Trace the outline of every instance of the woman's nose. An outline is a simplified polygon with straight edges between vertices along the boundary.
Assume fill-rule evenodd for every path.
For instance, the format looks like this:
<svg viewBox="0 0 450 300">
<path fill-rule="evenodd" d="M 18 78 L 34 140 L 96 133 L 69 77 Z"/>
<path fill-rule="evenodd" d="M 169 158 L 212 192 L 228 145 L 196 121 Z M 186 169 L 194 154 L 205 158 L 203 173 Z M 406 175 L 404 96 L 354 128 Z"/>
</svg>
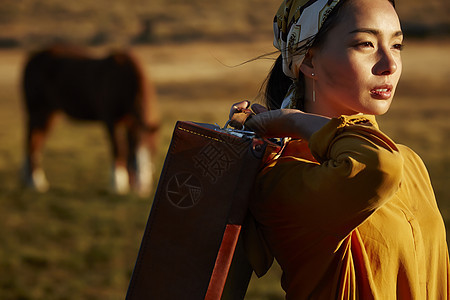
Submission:
<svg viewBox="0 0 450 300">
<path fill-rule="evenodd" d="M 385 50 L 386 49 L 380 49 L 379 51 L 380 53 L 379 58 L 375 66 L 374 67 L 374 74 L 377 75 L 390 75 L 396 72 L 396 71 L 398 67 L 396 59 L 394 55 L 389 49 Z"/>
</svg>

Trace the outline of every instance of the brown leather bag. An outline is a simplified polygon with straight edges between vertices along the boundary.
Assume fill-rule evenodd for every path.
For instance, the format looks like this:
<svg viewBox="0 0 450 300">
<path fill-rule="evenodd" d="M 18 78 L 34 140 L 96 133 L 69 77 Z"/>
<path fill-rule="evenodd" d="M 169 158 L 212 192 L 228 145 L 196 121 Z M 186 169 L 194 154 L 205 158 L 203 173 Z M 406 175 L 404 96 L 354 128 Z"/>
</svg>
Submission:
<svg viewBox="0 0 450 300">
<path fill-rule="evenodd" d="M 127 300 L 143 299 L 166 300 L 229 299 L 236 300 L 244 298 L 252 272 L 244 251 L 242 241 L 238 238 L 247 212 L 248 201 L 256 175 L 261 166 L 267 142 L 247 132 L 224 129 L 214 125 L 189 122 L 177 122 L 166 158 L 127 294 Z"/>
</svg>

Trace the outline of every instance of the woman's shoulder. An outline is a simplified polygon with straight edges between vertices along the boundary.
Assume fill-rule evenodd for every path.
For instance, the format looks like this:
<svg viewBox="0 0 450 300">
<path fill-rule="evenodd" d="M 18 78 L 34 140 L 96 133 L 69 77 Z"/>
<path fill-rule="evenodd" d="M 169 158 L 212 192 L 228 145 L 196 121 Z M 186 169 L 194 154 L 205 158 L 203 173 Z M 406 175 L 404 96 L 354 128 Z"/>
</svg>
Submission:
<svg viewBox="0 0 450 300">
<path fill-rule="evenodd" d="M 416 176 L 420 176 L 424 177 L 428 182 L 429 180 L 429 176 L 428 171 L 424 162 L 420 156 L 413 150 L 409 147 L 405 145 L 401 144 L 397 144 L 399 151 L 403 158 L 404 162 L 404 170 L 407 171 L 409 170 L 408 174 L 413 174 Z"/>
<path fill-rule="evenodd" d="M 424 163 L 422 159 L 414 150 L 407 146 L 403 144 L 397 144 L 398 149 L 405 161 L 409 161 L 414 162 L 418 164 L 424 165 Z"/>
</svg>

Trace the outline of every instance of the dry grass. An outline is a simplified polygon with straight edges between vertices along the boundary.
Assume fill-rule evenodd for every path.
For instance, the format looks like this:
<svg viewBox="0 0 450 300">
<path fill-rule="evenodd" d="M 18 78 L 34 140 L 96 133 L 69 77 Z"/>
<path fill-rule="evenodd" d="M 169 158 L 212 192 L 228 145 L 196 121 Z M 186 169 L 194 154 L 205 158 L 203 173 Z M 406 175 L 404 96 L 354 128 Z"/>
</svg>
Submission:
<svg viewBox="0 0 450 300">
<path fill-rule="evenodd" d="M 21 190 L 16 182 L 22 159 L 23 117 L 20 101 L 19 81 L 21 66 L 25 53 L 20 50 L 0 51 L 0 206 L 0 234 L 2 238 L 0 249 L 0 268 L 5 276 L 0 276 L 0 299 L 123 299 L 151 204 L 151 199 L 139 199 L 133 196 L 121 197 L 110 195 L 106 190 L 110 165 L 106 137 L 101 127 L 94 123 L 76 123 L 62 118 L 46 145 L 44 164 L 53 187 L 47 194 L 41 195 Z M 158 87 L 160 110 L 163 117 L 162 135 L 158 166 L 160 170 L 176 119 L 224 124 L 230 104 L 243 99 L 254 99 L 258 93 L 259 86 L 271 66 L 271 60 L 261 60 L 232 68 L 223 65 L 234 65 L 273 50 L 269 40 L 253 43 L 219 43 L 175 44 L 133 48 Z M 395 101 L 390 112 L 379 119 L 382 129 L 399 142 L 409 145 L 422 156 L 429 168 L 440 206 L 448 228 L 450 224 L 449 166 L 450 126 L 448 118 L 450 112 L 449 93 L 447 86 L 450 68 L 448 54 L 450 43 L 426 43 L 410 42 L 404 53 L 405 73 Z M 280 270 L 276 266 L 267 277 L 252 281 L 247 299 L 282 299 L 279 283 Z"/>
<path fill-rule="evenodd" d="M 185 1 L 176 0 L 167 2 L 162 0 L 117 0 L 113 2 L 104 0 L 90 1 L 83 0 L 75 1 L 53 0 L 1 0 L 0 5 L 0 44 L 9 45 L 41 45 L 54 39 L 74 42 L 95 44 L 106 43 L 125 45 L 137 39 L 148 42 L 207 40 L 222 41 L 232 38 L 239 40 L 246 40 L 271 36 L 273 16 L 281 1 L 265 0 L 229 0 L 225 2 L 197 0 Z M 448 0 L 397 0 L 395 5 L 409 35 L 425 30 L 434 35 L 438 31 L 449 33 L 449 24 L 448 14 L 450 7 Z"/>
</svg>

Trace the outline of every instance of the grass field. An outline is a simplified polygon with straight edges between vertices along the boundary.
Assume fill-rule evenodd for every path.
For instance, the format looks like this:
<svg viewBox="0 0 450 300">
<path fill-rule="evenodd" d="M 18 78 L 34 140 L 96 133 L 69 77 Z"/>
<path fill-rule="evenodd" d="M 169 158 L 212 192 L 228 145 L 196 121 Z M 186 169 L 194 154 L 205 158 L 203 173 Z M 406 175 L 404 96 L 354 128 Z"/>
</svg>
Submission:
<svg viewBox="0 0 450 300">
<path fill-rule="evenodd" d="M 29 46 L 41 44 L 55 39 L 87 44 L 114 43 L 123 45 L 133 41 L 158 42 L 172 40 L 184 41 L 191 40 L 224 40 L 231 37 L 243 40 L 254 39 L 263 36 L 271 36 L 273 16 L 281 1 L 267 0 L 229 0 L 225 2 L 197 0 L 186 1 L 174 0 L 168 2 L 161 0 L 116 0 L 112 3 L 106 0 L 88 1 L 40 0 L 1 0 L 0 5 L 0 44 Z M 396 0 L 396 8 L 408 35 L 436 35 L 450 32 L 448 14 L 450 6 L 448 0 Z"/>
<path fill-rule="evenodd" d="M 19 188 L 18 179 L 23 153 L 24 120 L 20 99 L 19 79 L 25 52 L 18 50 L 0 50 L 0 235 L 2 239 L 0 246 L 0 299 L 123 299 L 134 264 L 142 235 L 153 198 L 141 199 L 135 196 L 115 196 L 108 192 L 110 157 L 105 133 L 97 123 L 81 123 L 61 118 L 51 135 L 45 148 L 44 165 L 52 187 L 47 194 L 39 194 Z M 163 122 L 157 166 L 157 174 L 161 169 L 175 121 L 186 120 L 225 124 L 230 104 L 245 99 L 253 100 L 257 96 L 259 87 L 272 64 L 272 60 L 260 60 L 237 67 L 229 67 L 273 50 L 269 41 L 249 43 L 191 43 L 138 47 L 133 49 L 158 87 L 159 106 Z M 450 42 L 409 42 L 404 53 L 404 75 L 391 111 L 379 119 L 381 128 L 396 141 L 408 145 L 421 155 L 429 169 L 443 217 L 450 230 L 450 151 L 450 93 L 448 87 L 450 75 Z M 267 276 L 251 282 L 246 299 L 284 299 L 279 284 L 280 270 L 275 266 Z"/>
</svg>

